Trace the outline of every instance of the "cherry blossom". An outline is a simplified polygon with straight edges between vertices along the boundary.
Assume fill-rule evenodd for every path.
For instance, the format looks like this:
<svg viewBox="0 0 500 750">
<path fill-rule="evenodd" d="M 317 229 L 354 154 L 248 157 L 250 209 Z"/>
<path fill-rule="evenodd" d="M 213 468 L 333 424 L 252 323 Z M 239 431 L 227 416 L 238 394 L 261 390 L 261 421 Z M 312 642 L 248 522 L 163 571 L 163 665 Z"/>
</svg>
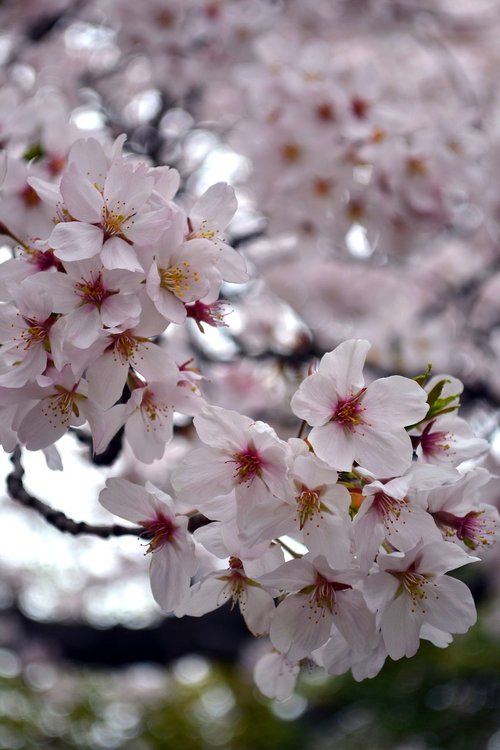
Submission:
<svg viewBox="0 0 500 750">
<path fill-rule="evenodd" d="M 192 498 L 200 496 L 209 499 L 235 490 L 239 511 L 244 518 L 251 514 L 253 505 L 265 502 L 272 493 L 282 498 L 286 490 L 286 447 L 268 425 L 219 407 L 209 406 L 193 420 L 200 440 L 210 447 L 195 449 L 172 474 L 173 485 L 181 497 Z"/>
<path fill-rule="evenodd" d="M 281 701 L 289 697 L 293 693 L 300 669 L 299 663 L 290 661 L 287 656 L 273 649 L 273 651 L 260 657 L 254 668 L 254 680 L 261 692 L 269 698 L 274 698 Z"/>
<path fill-rule="evenodd" d="M 234 521 L 227 526 L 216 523 L 200 529 L 194 534 L 194 538 L 219 557 L 228 558 L 228 566 L 226 570 L 219 569 L 206 575 L 193 585 L 176 611 L 177 616 L 187 615 L 198 616 L 221 606 L 231 599 L 233 606 L 237 603 L 249 629 L 255 635 L 262 635 L 268 633 L 272 617 L 275 608 L 273 598 L 252 576 L 260 575 L 282 563 L 284 555 L 278 546 L 271 547 L 267 542 L 250 549 L 237 542 L 237 528 Z"/>
<path fill-rule="evenodd" d="M 88 398 L 88 390 L 86 382 L 82 379 L 75 379 L 69 364 L 60 372 L 49 369 L 47 373 L 47 378 L 52 384 L 45 387 L 29 386 L 22 394 L 12 390 L 12 401 L 31 399 L 33 405 L 26 414 L 22 413 L 16 417 L 13 425 L 17 432 L 19 440 L 30 450 L 37 450 L 48 447 L 58 440 L 67 430 L 70 426 L 82 426 L 93 414 L 93 404 Z"/>
<path fill-rule="evenodd" d="M 354 460 L 373 473 L 382 476 L 396 476 L 409 468 L 412 456 L 412 443 L 404 427 L 420 421 L 427 414 L 426 394 L 416 382 L 399 376 L 393 376 L 377 380 L 365 386 L 362 370 L 370 344 L 362 340 L 348 340 L 322 358 L 317 372 L 306 378 L 292 399 L 292 411 L 313 426 L 309 436 L 309 440 L 317 455 L 337 470 L 349 471 Z"/>
<path fill-rule="evenodd" d="M 494 506 L 481 501 L 481 489 L 490 479 L 489 472 L 482 468 L 476 468 L 466 474 L 451 486 L 445 486 L 432 489 L 427 495 L 428 510 L 446 540 L 455 541 L 462 544 L 465 549 L 473 550 L 479 555 L 493 546 L 497 540 L 500 532 L 500 521 L 498 511 Z"/>
<path fill-rule="evenodd" d="M 100 145 L 93 139 L 76 143 L 71 152 L 69 164 L 62 177 L 60 187 L 66 220 L 58 223 L 49 237 L 49 242 L 59 259 L 65 261 L 82 260 L 100 254 L 104 266 L 109 269 L 121 268 L 133 271 L 142 270 L 134 246 L 142 246 L 157 239 L 170 220 L 170 210 L 167 206 L 157 210 L 148 210 L 147 202 L 153 191 L 154 179 L 148 174 L 145 164 L 134 166 L 124 162 L 120 152 L 122 140 L 116 143 L 114 159 L 110 163 Z"/>
<path fill-rule="evenodd" d="M 189 212 L 188 223 L 189 230 L 188 239 L 201 238 L 209 240 L 218 251 L 217 266 L 223 279 L 227 281 L 239 283 L 248 280 L 245 261 L 236 251 L 222 241 L 220 234 L 225 228 L 235 213 L 237 204 L 233 188 L 224 183 L 219 183 L 209 188 L 194 204 Z"/>
<path fill-rule="evenodd" d="M 358 558 L 361 565 L 368 568 L 372 565 L 382 541 L 386 540 L 398 550 L 404 551 L 413 547 L 416 539 L 440 539 L 432 517 L 427 511 L 425 501 L 410 492 L 411 475 L 394 479 L 384 484 L 379 481 L 370 482 L 363 489 L 364 500 L 353 522 L 353 529 Z"/>
<path fill-rule="evenodd" d="M 49 355 L 51 344 L 51 330 L 58 317 L 54 315 L 51 296 L 38 285 L 29 282 L 34 278 L 32 277 L 19 284 L 17 295 L 17 304 L 5 304 L 0 307 L 0 340 L 2 344 L 2 357 L 0 361 L 0 386 L 21 387 L 28 382 L 38 380 L 39 384 L 43 385 L 43 377 L 40 379 L 50 361 Z"/>
<path fill-rule="evenodd" d="M 474 623 L 476 613 L 468 587 L 445 573 L 489 554 L 498 537 L 496 474 L 500 352 L 498 242 L 500 223 L 498 105 L 484 72 L 497 69 L 498 53 L 489 24 L 465 22 L 459 11 L 438 0 L 435 11 L 397 2 L 276 2 L 257 0 L 201 3 L 197 0 L 108 0 L 104 6 L 45 0 L 41 3 L 1 3 L 0 118 L 0 233 L 5 262 L 0 265 L 0 441 L 4 450 L 42 450 L 51 469 L 62 468 L 56 443 L 69 430 L 100 455 L 124 436 L 126 460 L 115 467 L 138 482 L 110 477 L 100 499 L 105 508 L 135 524 L 149 556 L 152 592 L 160 607 L 179 616 L 200 616 L 227 602 L 240 609 L 253 635 L 270 635 L 271 647 L 254 668 L 256 681 L 265 695 L 282 701 L 293 692 L 302 660 L 312 660 L 334 675 L 350 670 L 357 681 L 375 676 L 386 659 L 414 655 L 423 639 L 442 649 Z M 46 34 L 41 12 L 58 21 Z M 155 477 L 172 495 L 141 481 Z"/>
<path fill-rule="evenodd" d="M 448 633 L 464 633 L 476 622 L 476 612 L 470 589 L 461 581 L 444 574 L 449 571 L 477 560 L 448 542 L 433 542 L 426 544 L 421 541 L 409 551 L 377 555 L 378 570 L 369 575 L 364 587 L 365 595 L 370 608 L 378 613 L 382 635 L 388 654 L 394 659 L 413 656 L 418 649 L 421 629 L 424 623 Z"/>
<path fill-rule="evenodd" d="M 172 498 L 149 483 L 143 488 L 124 479 L 114 478 L 107 480 L 105 489 L 100 492 L 99 501 L 109 511 L 144 528 L 144 536 L 148 543 L 147 553 L 151 553 L 150 569 L 151 587 L 154 598 L 165 611 L 172 611 L 182 599 L 189 588 L 191 577 L 196 571 L 197 563 L 194 551 L 194 543 L 187 530 L 187 517 L 175 513 L 174 502 Z"/>
<path fill-rule="evenodd" d="M 299 560 L 291 560 L 271 573 L 261 576 L 260 581 L 267 586 L 275 586 L 282 591 L 292 592 L 279 604 L 271 624 L 270 637 L 274 646 L 292 661 L 303 658 L 322 645 L 328 640 L 334 624 L 354 648 L 364 649 L 374 630 L 374 619 L 366 605 L 362 592 L 355 587 L 360 580 L 359 574 L 354 570 L 337 570 L 330 568 L 323 555 L 312 559 L 307 556 Z"/>
<path fill-rule="evenodd" d="M 159 242 L 154 261 L 147 272 L 146 288 L 148 293 L 158 310 L 167 320 L 180 324 L 185 320 L 187 313 L 185 305 L 206 298 L 214 301 L 218 294 L 222 280 L 216 268 L 216 264 L 219 254 L 212 242 L 202 239 L 194 239 L 183 243 L 183 217 L 179 215 L 175 227 L 171 228 Z"/>
</svg>

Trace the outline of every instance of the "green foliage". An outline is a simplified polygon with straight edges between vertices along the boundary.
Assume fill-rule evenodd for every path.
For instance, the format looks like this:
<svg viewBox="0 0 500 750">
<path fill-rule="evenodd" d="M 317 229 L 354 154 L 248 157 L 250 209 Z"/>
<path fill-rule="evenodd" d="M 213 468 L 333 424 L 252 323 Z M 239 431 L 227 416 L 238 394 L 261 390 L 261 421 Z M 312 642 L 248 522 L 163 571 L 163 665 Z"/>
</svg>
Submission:
<svg viewBox="0 0 500 750">
<path fill-rule="evenodd" d="M 428 395 L 427 401 L 429 405 L 429 410 L 425 418 L 426 422 L 443 414 L 451 412 L 458 409 L 460 405 L 460 394 L 454 394 L 446 397 L 442 397 L 442 392 L 445 385 L 451 381 L 447 379 L 443 379 L 436 384 L 431 390 Z"/>
<path fill-rule="evenodd" d="M 43 147 L 40 143 L 34 143 L 27 149 L 23 155 L 23 159 L 26 161 L 37 160 L 41 159 L 45 154 Z"/>
<path fill-rule="evenodd" d="M 201 657 L 185 657 L 168 670 L 146 665 L 111 672 L 56 668 L 49 665 L 32 665 L 17 674 L 0 679 L 0 747 L 8 750 L 42 748 L 53 750 L 115 748 L 130 750 L 269 750 L 401 750 L 412 747 L 421 750 L 487 750 L 500 738 L 500 653 L 498 641 L 484 629 L 477 628 L 443 651 L 423 642 L 418 656 L 410 660 L 388 661 L 378 677 L 357 684 L 349 675 L 330 679 L 314 668 L 307 670 L 299 683 L 298 695 L 280 704 L 262 697 L 240 666 L 211 665 Z"/>
<path fill-rule="evenodd" d="M 432 364 L 428 363 L 425 373 L 420 374 L 416 376 L 412 379 L 419 384 L 423 388 L 424 388 L 432 373 Z"/>
</svg>

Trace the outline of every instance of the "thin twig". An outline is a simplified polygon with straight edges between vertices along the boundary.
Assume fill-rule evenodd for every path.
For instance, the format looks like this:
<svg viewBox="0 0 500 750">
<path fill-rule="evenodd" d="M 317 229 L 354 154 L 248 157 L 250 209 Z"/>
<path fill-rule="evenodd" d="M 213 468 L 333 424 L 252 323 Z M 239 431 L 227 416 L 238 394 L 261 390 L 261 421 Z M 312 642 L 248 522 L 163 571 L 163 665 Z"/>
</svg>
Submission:
<svg viewBox="0 0 500 750">
<path fill-rule="evenodd" d="M 301 439 L 302 437 L 307 424 L 306 420 L 302 420 L 297 436 L 298 439 Z"/>
<path fill-rule="evenodd" d="M 274 542 L 280 546 L 287 552 L 295 559 L 302 557 L 301 553 L 296 552 L 287 544 L 280 538 L 278 538 L 273 540 Z"/>
</svg>

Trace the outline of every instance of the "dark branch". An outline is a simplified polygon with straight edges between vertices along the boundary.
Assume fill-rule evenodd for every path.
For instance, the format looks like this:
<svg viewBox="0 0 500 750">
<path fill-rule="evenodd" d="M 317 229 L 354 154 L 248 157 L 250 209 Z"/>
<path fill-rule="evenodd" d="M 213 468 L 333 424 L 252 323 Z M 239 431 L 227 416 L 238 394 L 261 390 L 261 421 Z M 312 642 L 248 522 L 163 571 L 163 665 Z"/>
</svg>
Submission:
<svg viewBox="0 0 500 750">
<path fill-rule="evenodd" d="M 196 653 L 208 658 L 231 663 L 238 659 L 252 638 L 237 608 L 231 610 L 228 604 L 199 618 L 193 617 L 176 618 L 168 617 L 154 625 L 143 628 L 132 628 L 117 624 L 110 628 L 96 628 L 85 622 L 55 621 L 47 622 L 33 621 L 15 606 L 0 613 L 0 624 L 7 635 L 3 645 L 22 655 L 23 651 L 34 644 L 55 661 L 63 661 L 94 667 L 121 667 L 144 662 L 167 665 L 185 655 Z"/>
<path fill-rule="evenodd" d="M 6 477 L 7 490 L 10 497 L 24 506 L 36 511 L 50 524 L 61 532 L 68 533 L 75 536 L 85 534 L 107 539 L 111 537 L 134 536 L 148 539 L 148 532 L 142 527 L 128 527 L 116 524 L 110 525 L 97 525 L 71 519 L 62 512 L 53 508 L 43 501 L 28 493 L 23 484 L 24 469 L 21 462 L 21 448 L 17 446 L 10 459 L 15 469 Z M 211 522 L 199 513 L 188 520 L 190 521 L 188 527 L 191 532 L 197 528 Z"/>
</svg>

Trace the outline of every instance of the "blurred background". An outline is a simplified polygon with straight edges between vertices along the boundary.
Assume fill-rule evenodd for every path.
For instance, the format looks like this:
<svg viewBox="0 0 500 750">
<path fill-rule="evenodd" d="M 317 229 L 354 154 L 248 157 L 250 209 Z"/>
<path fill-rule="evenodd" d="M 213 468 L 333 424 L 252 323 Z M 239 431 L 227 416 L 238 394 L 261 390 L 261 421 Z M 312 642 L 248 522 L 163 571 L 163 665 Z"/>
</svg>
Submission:
<svg viewBox="0 0 500 750">
<path fill-rule="evenodd" d="M 9 168 L 0 209 L 0 221 L 35 236 L 44 217 L 27 180 L 30 175 L 57 178 L 74 139 L 91 135 L 106 143 L 125 131 L 127 150 L 148 163 L 173 165 L 181 174 L 180 201 L 189 206 L 210 184 L 226 180 L 235 186 L 240 206 L 226 239 L 246 256 L 253 277 L 246 285 L 224 285 L 225 327 L 170 326 L 162 342 L 179 363 L 190 361 L 201 372 L 209 401 L 271 422 L 284 438 L 298 429 L 287 403 L 312 360 L 350 336 L 370 339 L 369 366 L 374 377 L 398 372 L 412 377 L 432 363 L 436 372 L 453 373 L 465 382 L 461 414 L 492 447 L 483 463 L 496 475 L 500 458 L 500 192 L 499 3 L 487 0 L 96 0 L 0 0 L 0 147 L 8 153 Z M 60 534 L 36 514 L 5 497 L 0 502 L 0 748 L 202 748 L 243 749 L 500 750 L 500 614 L 498 552 L 464 574 L 478 604 L 479 624 L 443 651 L 424 643 L 415 659 L 387 663 L 378 677 L 358 684 L 349 676 L 329 678 L 313 665 L 305 665 L 293 696 L 282 702 L 265 699 L 253 685 L 252 670 L 265 645 L 248 636 L 238 612 L 224 608 L 203 618 L 164 618 L 150 594 L 147 564 L 134 536 L 108 540 Z M 139 482 L 149 479 L 168 490 L 168 471 L 191 448 L 191 421 L 177 414 L 174 440 L 161 460 L 145 467 L 119 439 L 99 462 L 91 457 L 85 429 L 60 440 L 64 472 L 50 472 L 42 454 L 25 452 L 26 489 L 76 520 L 111 524 L 111 517 L 96 502 L 107 476 L 122 475 Z M 498 505 L 498 480 L 493 480 L 482 499 Z M 11 243 L 4 237 L 1 259 L 10 257 Z M 12 470 L 7 454 L 1 458 L 4 476 Z"/>
</svg>

